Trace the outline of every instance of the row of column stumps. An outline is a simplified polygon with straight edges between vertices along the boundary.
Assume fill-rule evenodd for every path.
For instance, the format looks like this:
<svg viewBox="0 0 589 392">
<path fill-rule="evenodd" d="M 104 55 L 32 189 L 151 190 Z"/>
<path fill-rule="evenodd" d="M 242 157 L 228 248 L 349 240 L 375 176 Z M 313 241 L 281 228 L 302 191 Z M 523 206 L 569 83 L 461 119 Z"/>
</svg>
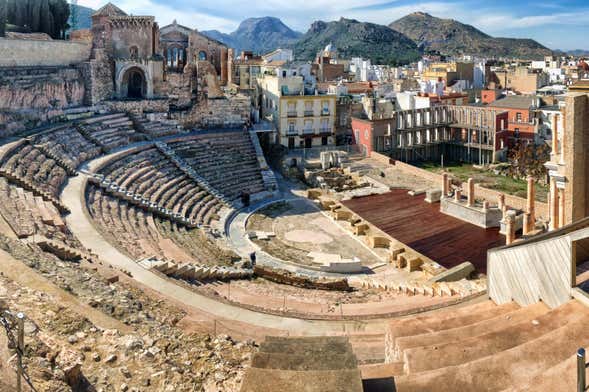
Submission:
<svg viewBox="0 0 589 392">
<path fill-rule="evenodd" d="M 536 192 L 535 189 L 535 182 L 533 177 L 527 176 L 527 190 L 526 209 L 523 216 L 523 224 L 522 231 L 523 235 L 527 235 L 533 232 L 536 226 L 535 199 Z M 505 199 L 505 194 L 501 193 L 497 197 L 498 207 L 502 212 L 506 233 L 506 244 L 509 245 L 515 241 L 516 219 L 516 211 L 508 209 Z M 467 182 L 467 204 L 470 208 L 475 206 L 475 183 L 473 178 L 469 178 Z M 451 183 L 448 173 L 444 172 L 442 175 L 442 189 L 443 197 L 448 197 L 450 193 Z M 462 193 L 461 189 L 456 189 L 454 193 L 455 202 L 460 202 L 462 197 Z M 483 200 L 483 210 L 489 209 L 489 201 Z M 552 212 L 554 215 L 554 208 Z"/>
</svg>

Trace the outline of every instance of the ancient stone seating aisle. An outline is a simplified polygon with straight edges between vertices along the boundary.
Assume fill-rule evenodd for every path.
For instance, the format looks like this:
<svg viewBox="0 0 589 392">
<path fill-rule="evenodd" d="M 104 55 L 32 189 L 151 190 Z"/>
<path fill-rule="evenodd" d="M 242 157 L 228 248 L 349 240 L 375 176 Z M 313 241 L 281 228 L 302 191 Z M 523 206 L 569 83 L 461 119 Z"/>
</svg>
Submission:
<svg viewBox="0 0 589 392">
<path fill-rule="evenodd" d="M 218 211 L 222 208 L 222 204 L 214 197 L 189 178 L 164 155 L 154 148 L 150 148 L 127 156 L 102 169 L 101 173 L 110 184 L 116 184 L 121 192 L 129 194 L 138 194 L 154 203 L 199 224 L 210 225 L 213 220 L 218 219 Z"/>
<path fill-rule="evenodd" d="M 137 116 L 133 118 L 134 124 L 137 130 L 146 134 L 153 138 L 160 138 L 166 136 L 174 135 L 182 132 L 181 128 L 179 128 L 178 122 L 171 120 L 151 120 L 146 117 L 142 116 L 142 117 Z"/>
<path fill-rule="evenodd" d="M 207 180 L 209 184 L 222 193 L 231 200 L 237 199 L 243 191 L 252 194 L 264 191 L 264 185 L 255 151 L 248 134 L 241 132 L 209 134 L 203 135 L 198 138 L 168 144 L 176 153 L 182 159 L 192 166 L 196 172 Z"/>
<path fill-rule="evenodd" d="M 143 140 L 144 136 L 137 132 L 133 126 L 133 121 L 124 113 L 104 115 L 91 118 L 84 121 L 77 127 L 80 133 L 89 140 L 101 146 L 107 151 L 127 145 L 132 142 Z"/>
<path fill-rule="evenodd" d="M 67 125 L 52 129 L 34 136 L 30 138 L 31 143 L 36 147 L 43 151 L 49 156 L 57 161 L 63 166 L 69 167 L 72 172 L 82 163 L 92 159 L 101 154 L 101 147 L 82 136 L 73 125 Z"/>
<path fill-rule="evenodd" d="M 78 246 L 79 244 L 68 231 L 64 222 L 57 208 L 50 202 L 48 202 L 28 191 L 9 183 L 5 178 L 0 178 L 0 213 L 5 220 L 19 238 L 27 238 L 35 235 L 44 237 L 48 239 L 57 241 L 70 246 Z"/>
<path fill-rule="evenodd" d="M 438 311 L 428 315 L 396 320 L 390 323 L 386 337 L 386 358 L 389 365 L 398 370 L 394 377 L 397 392 L 428 391 L 467 391 L 540 390 L 574 390 L 575 370 L 571 360 L 578 348 L 589 346 L 589 336 L 586 332 L 586 326 L 589 321 L 589 310 L 582 304 L 573 300 L 555 309 L 550 309 L 541 303 L 521 308 L 513 303 L 498 305 L 488 301 L 455 309 Z M 551 385 L 555 389 L 541 389 L 537 385 Z"/>
<path fill-rule="evenodd" d="M 349 342 L 346 337 L 303 337 L 289 338 L 268 336 L 260 346 L 259 352 L 255 354 L 252 360 L 251 367 L 247 369 L 240 392 L 278 391 L 285 392 L 338 392 L 342 391 L 351 392 L 363 392 L 361 375 L 356 357 Z"/>
<path fill-rule="evenodd" d="M 28 144 L 25 144 L 20 147 L 13 149 L 9 155 L 4 157 L 1 168 L 6 175 L 18 178 L 25 182 L 29 183 L 40 190 L 49 194 L 54 197 L 58 197 L 60 190 L 68 175 L 65 169 L 58 165 L 56 161 L 50 158 L 39 149 Z"/>
</svg>

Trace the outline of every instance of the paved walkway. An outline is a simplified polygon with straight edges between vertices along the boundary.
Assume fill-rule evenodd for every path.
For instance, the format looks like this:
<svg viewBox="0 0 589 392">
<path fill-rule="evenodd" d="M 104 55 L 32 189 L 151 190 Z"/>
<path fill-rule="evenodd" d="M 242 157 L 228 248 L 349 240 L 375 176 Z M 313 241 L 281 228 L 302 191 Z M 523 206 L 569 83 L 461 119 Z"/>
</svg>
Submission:
<svg viewBox="0 0 589 392">
<path fill-rule="evenodd" d="M 185 305 L 224 319 L 235 320 L 262 327 L 273 328 L 295 334 L 319 335 L 357 332 L 362 333 L 383 333 L 387 320 L 372 320 L 364 322 L 352 321 L 322 321 L 306 320 L 259 313 L 231 305 L 222 303 L 184 288 L 145 269 L 130 258 L 122 253 L 102 237 L 93 224 L 86 211 L 84 190 L 87 182 L 87 175 L 83 173 L 70 179 L 62 191 L 61 201 L 71 210 L 71 214 L 66 217 L 67 224 L 72 232 L 86 248 L 99 255 L 99 258 L 115 267 L 130 272 L 135 280 L 163 295 L 171 298 Z M 90 172 L 106 160 L 111 158 L 112 154 L 90 161 L 82 169 Z M 122 154 L 122 150 L 114 154 Z"/>
</svg>

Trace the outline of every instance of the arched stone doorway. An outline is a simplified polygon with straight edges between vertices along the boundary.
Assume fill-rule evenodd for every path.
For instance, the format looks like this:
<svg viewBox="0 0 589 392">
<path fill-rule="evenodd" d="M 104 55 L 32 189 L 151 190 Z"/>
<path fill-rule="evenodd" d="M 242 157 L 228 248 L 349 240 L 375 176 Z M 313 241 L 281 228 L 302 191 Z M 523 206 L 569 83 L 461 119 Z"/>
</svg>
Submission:
<svg viewBox="0 0 589 392">
<path fill-rule="evenodd" d="M 145 74 L 140 68 L 134 67 L 126 71 L 123 77 L 122 85 L 122 89 L 123 97 L 133 99 L 142 99 L 146 97 L 147 93 L 147 84 Z"/>
</svg>

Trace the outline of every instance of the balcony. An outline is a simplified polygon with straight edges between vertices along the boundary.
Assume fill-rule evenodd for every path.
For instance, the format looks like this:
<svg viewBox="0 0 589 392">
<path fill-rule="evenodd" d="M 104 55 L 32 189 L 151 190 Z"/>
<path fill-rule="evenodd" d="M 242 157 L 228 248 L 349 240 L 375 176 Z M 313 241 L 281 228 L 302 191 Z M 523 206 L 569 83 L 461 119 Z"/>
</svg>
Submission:
<svg viewBox="0 0 589 392">
<path fill-rule="evenodd" d="M 314 115 L 314 111 L 312 110 L 305 110 L 304 112 L 304 116 L 307 117 L 313 117 Z"/>
<path fill-rule="evenodd" d="M 315 133 L 315 129 L 303 129 L 302 131 L 302 135 L 314 135 Z"/>
<path fill-rule="evenodd" d="M 298 135 L 298 131 L 295 129 L 287 129 L 286 131 L 286 135 L 290 136 L 294 136 Z"/>
<path fill-rule="evenodd" d="M 331 135 L 332 133 L 332 129 L 330 128 L 322 128 L 318 130 L 321 135 Z"/>
<path fill-rule="evenodd" d="M 330 114 L 331 114 L 329 110 L 324 110 L 321 112 L 321 116 L 330 116 Z"/>
<path fill-rule="evenodd" d="M 287 117 L 291 118 L 296 117 L 298 117 L 298 115 L 297 111 L 288 111 L 287 113 Z"/>
</svg>

